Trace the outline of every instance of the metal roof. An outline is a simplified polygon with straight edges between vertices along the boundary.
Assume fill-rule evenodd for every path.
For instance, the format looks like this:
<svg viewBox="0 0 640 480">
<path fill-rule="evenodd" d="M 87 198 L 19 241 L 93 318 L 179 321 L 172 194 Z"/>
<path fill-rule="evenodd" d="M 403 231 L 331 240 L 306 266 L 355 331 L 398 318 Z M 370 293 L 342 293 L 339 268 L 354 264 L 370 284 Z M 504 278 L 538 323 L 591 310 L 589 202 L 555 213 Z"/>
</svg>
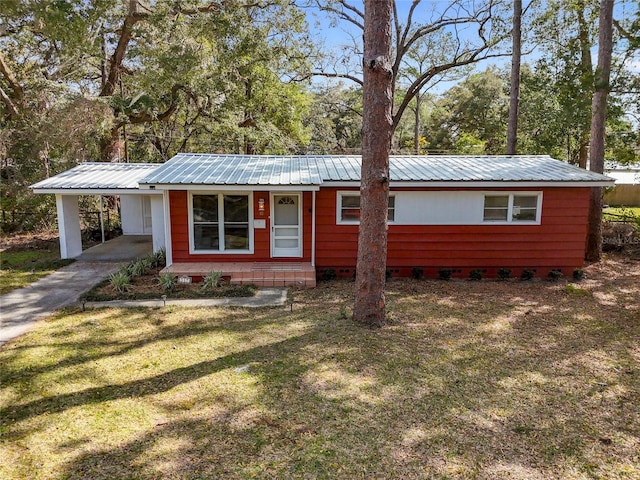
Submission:
<svg viewBox="0 0 640 480">
<path fill-rule="evenodd" d="M 361 156 L 316 156 L 312 155 L 292 156 L 194 154 L 180 153 L 140 181 L 142 185 L 256 185 L 275 186 L 298 185 L 320 185 L 325 182 L 360 182 Z M 543 182 L 612 182 L 612 179 L 545 156 L 390 156 L 390 182 Z"/>
<path fill-rule="evenodd" d="M 35 191 L 48 191 L 54 190 L 63 192 L 68 190 L 79 191 L 112 190 L 139 190 L 138 181 L 158 168 L 161 164 L 130 163 L 86 162 L 54 176 L 39 182 L 30 187 Z"/>
<path fill-rule="evenodd" d="M 155 171 L 140 181 L 140 184 L 203 185 L 263 185 L 268 186 L 319 185 L 323 182 L 318 172 L 315 157 L 309 156 L 288 156 L 195 154 L 179 153 Z"/>
</svg>

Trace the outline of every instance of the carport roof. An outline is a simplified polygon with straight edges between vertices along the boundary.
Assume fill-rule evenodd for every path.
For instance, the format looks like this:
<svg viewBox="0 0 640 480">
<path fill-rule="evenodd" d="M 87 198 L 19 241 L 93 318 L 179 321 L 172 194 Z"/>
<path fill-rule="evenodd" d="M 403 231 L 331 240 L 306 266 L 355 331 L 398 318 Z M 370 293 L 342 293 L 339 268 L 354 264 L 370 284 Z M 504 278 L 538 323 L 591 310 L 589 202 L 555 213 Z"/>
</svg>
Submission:
<svg viewBox="0 0 640 480">
<path fill-rule="evenodd" d="M 30 187 L 36 193 L 56 193 L 97 194 L 141 193 L 138 186 L 140 180 L 158 168 L 161 164 L 137 163 L 118 163 L 96 162 L 85 162 L 71 169 L 39 182 Z M 151 193 L 145 190 L 145 194 Z"/>
</svg>

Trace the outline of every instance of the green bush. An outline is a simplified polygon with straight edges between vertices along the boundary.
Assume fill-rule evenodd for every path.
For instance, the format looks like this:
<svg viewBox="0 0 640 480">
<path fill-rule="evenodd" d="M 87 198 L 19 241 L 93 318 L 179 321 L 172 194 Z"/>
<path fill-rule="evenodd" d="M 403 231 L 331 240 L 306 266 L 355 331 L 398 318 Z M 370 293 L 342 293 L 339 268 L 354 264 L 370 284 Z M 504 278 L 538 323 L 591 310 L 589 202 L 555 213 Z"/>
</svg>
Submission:
<svg viewBox="0 0 640 480">
<path fill-rule="evenodd" d="M 152 260 L 148 257 L 144 257 L 146 258 L 139 259 L 131 263 L 128 267 L 129 272 L 132 277 L 135 277 L 145 275 L 152 267 Z"/>
<path fill-rule="evenodd" d="M 326 281 L 335 279 L 337 276 L 335 269 L 330 268 L 322 270 L 321 279 Z"/>
<path fill-rule="evenodd" d="M 177 283 L 177 276 L 170 272 L 166 272 L 159 275 L 157 280 L 162 290 L 166 292 L 175 290 Z"/>
<path fill-rule="evenodd" d="M 413 279 L 419 280 L 423 278 L 424 276 L 424 269 L 420 267 L 414 267 L 413 266 L 411 275 Z"/>
<path fill-rule="evenodd" d="M 585 274 L 584 270 L 578 268 L 574 270 L 572 275 L 574 280 L 576 281 L 580 281 L 584 279 L 585 278 Z"/>
<path fill-rule="evenodd" d="M 221 281 L 222 277 L 222 272 L 210 271 L 203 279 L 203 283 L 201 289 L 204 290 L 212 290 L 220 286 Z"/>
<path fill-rule="evenodd" d="M 535 276 L 535 272 L 534 270 L 526 269 L 522 271 L 520 279 L 525 281 L 533 279 Z"/>
<path fill-rule="evenodd" d="M 443 268 L 438 270 L 439 279 L 446 281 L 450 280 L 453 272 L 451 269 L 447 269 Z"/>
<path fill-rule="evenodd" d="M 150 255 L 151 263 L 152 268 L 164 268 L 166 265 L 166 252 L 165 248 L 161 248 Z"/>
<path fill-rule="evenodd" d="M 476 281 L 482 280 L 483 276 L 483 274 L 482 270 L 478 269 L 473 269 L 475 270 L 471 270 L 469 276 L 470 279 Z"/>
<path fill-rule="evenodd" d="M 510 278 L 511 278 L 511 276 L 512 272 L 510 268 L 499 268 L 497 274 L 499 279 L 502 280 L 506 280 Z"/>
<path fill-rule="evenodd" d="M 561 270 L 557 269 L 552 269 L 548 274 L 548 278 L 553 281 L 557 281 L 558 280 L 562 277 L 562 273 Z"/>
<path fill-rule="evenodd" d="M 120 293 L 124 293 L 128 291 L 131 285 L 131 278 L 124 269 L 120 269 L 120 270 L 114 273 L 109 276 L 109 282 L 111 286 L 116 292 Z"/>
</svg>

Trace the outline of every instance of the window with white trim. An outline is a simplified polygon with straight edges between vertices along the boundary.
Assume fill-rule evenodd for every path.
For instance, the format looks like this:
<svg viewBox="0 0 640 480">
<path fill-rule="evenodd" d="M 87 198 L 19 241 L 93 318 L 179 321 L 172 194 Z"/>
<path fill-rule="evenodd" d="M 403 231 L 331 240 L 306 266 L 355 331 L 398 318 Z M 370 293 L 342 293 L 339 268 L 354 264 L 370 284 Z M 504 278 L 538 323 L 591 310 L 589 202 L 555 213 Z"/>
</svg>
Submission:
<svg viewBox="0 0 640 480">
<path fill-rule="evenodd" d="M 360 220 L 360 194 L 356 192 L 338 192 L 337 209 L 337 223 L 354 224 L 358 224 Z M 389 195 L 388 206 L 388 221 L 392 223 L 395 219 L 395 195 Z"/>
<path fill-rule="evenodd" d="M 483 222 L 489 222 L 520 223 L 535 223 L 540 221 L 540 193 L 500 193 L 498 194 L 485 194 L 484 199 L 484 203 Z"/>
<path fill-rule="evenodd" d="M 248 252 L 250 248 L 249 209 L 250 203 L 249 195 L 243 194 L 220 194 L 195 194 L 191 195 L 192 217 L 191 233 L 192 237 L 192 249 L 197 252 Z"/>
</svg>

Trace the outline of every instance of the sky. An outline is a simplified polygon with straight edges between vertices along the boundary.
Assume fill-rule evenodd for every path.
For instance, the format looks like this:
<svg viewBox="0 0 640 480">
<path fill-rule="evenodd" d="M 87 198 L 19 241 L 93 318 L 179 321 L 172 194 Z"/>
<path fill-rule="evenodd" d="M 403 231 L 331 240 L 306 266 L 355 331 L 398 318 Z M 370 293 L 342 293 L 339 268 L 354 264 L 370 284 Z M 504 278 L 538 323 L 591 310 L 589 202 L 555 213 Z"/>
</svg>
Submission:
<svg viewBox="0 0 640 480">
<path fill-rule="evenodd" d="M 307 17 L 312 34 L 315 39 L 322 41 L 329 50 L 340 51 L 344 45 L 353 44 L 353 38 L 360 40 L 363 33 L 359 28 L 346 21 L 341 21 L 335 24 L 327 14 L 313 8 L 307 10 Z M 450 0 L 424 0 L 414 11 L 414 24 L 420 21 L 424 22 L 430 17 L 450 4 Z M 483 61 L 475 65 L 475 71 L 483 70 L 492 65 L 502 68 L 509 68 L 510 62 L 510 55 Z M 533 49 L 525 44 L 523 50 L 522 63 L 533 63 L 544 53 L 539 49 Z M 633 1 L 617 1 L 614 15 L 617 19 L 629 14 L 629 4 L 633 5 Z M 396 0 L 400 20 L 406 19 L 413 0 Z M 455 82 L 444 82 L 432 88 L 434 93 L 439 93 L 451 87 Z M 475 38 L 476 32 L 472 26 L 457 33 L 462 37 Z M 627 64 L 633 71 L 640 72 L 640 58 L 635 58 Z M 363 2 L 359 0 L 349 2 L 361 11 L 364 9 Z M 511 48 L 510 39 L 502 47 L 502 51 L 509 52 Z M 592 51 L 593 63 L 597 63 L 597 47 L 593 47 Z M 357 64 L 361 61 L 359 56 L 353 55 L 352 61 Z M 530 1 L 524 0 L 522 5 L 526 8 Z M 325 80 L 317 80 L 316 82 L 322 84 Z"/>
</svg>

